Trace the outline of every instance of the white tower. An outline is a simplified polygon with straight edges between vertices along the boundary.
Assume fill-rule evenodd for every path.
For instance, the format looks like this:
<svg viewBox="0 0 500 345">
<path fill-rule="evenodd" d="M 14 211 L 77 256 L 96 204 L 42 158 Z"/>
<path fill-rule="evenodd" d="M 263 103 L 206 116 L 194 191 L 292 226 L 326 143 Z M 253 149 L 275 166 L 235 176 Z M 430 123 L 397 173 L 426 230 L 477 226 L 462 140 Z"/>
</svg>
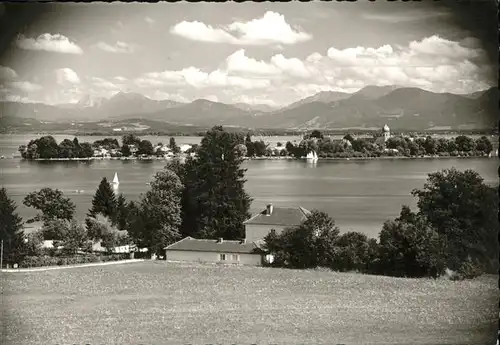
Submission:
<svg viewBox="0 0 500 345">
<path fill-rule="evenodd" d="M 388 124 L 384 125 L 383 130 L 384 138 L 384 142 L 386 142 L 390 137 L 390 128 L 386 125 Z"/>
</svg>

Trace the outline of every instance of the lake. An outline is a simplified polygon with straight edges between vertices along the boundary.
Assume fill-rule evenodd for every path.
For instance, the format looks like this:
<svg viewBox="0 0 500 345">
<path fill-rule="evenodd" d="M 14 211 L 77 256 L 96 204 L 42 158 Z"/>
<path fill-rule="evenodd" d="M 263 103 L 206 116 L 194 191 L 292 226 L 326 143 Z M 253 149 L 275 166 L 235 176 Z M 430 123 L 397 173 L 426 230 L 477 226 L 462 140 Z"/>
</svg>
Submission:
<svg viewBox="0 0 500 345">
<path fill-rule="evenodd" d="M 363 232 L 370 236 L 377 236 L 385 220 L 397 217 L 403 203 L 415 207 L 415 199 L 409 194 L 413 188 L 422 188 L 429 173 L 448 168 L 455 167 L 460 170 L 471 169 L 477 171 L 489 184 L 498 185 L 498 160 L 493 158 L 445 159 L 393 160 L 345 161 L 320 161 L 315 164 L 293 160 L 257 160 L 244 162 L 244 167 L 248 169 L 246 189 L 254 200 L 252 204 L 252 213 L 259 211 L 268 203 L 272 203 L 276 206 L 302 206 L 308 209 L 316 209 L 327 212 L 335 219 L 342 232 L 351 230 Z M 120 181 L 119 191 L 129 200 L 137 200 L 140 194 L 146 192 L 149 182 L 155 173 L 164 167 L 166 161 L 125 161 L 99 160 L 87 162 L 33 162 L 16 159 L 0 160 L 0 183 L 7 188 L 9 194 L 18 204 L 19 213 L 26 219 L 34 215 L 35 211 L 22 205 L 22 199 L 30 192 L 45 187 L 58 188 L 74 201 L 77 207 L 77 219 L 83 219 L 91 205 L 93 195 L 102 177 L 107 177 L 110 181 L 117 171 Z M 6 135 L 0 141 L 0 149 L 7 151 L 18 143 L 9 142 Z M 191 137 L 178 137 L 178 143 L 193 143 Z M 84 139 L 94 141 L 94 137 Z M 167 142 L 166 138 L 161 138 L 162 142 Z"/>
</svg>

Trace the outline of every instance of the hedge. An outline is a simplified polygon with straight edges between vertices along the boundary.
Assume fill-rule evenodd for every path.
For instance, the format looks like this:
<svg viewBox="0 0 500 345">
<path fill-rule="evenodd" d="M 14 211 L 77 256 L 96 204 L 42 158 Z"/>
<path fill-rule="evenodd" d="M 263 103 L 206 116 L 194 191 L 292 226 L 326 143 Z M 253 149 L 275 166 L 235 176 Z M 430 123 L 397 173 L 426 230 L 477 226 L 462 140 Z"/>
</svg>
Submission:
<svg viewBox="0 0 500 345">
<path fill-rule="evenodd" d="M 19 264 L 19 268 L 32 268 L 36 267 L 57 266 L 75 265 L 80 264 L 102 262 L 117 261 L 127 259 L 129 258 L 129 254 L 122 254 L 100 255 L 89 254 L 87 255 L 80 255 L 68 257 L 54 257 L 45 255 L 43 256 L 29 256 L 25 257 L 23 261 Z"/>
</svg>

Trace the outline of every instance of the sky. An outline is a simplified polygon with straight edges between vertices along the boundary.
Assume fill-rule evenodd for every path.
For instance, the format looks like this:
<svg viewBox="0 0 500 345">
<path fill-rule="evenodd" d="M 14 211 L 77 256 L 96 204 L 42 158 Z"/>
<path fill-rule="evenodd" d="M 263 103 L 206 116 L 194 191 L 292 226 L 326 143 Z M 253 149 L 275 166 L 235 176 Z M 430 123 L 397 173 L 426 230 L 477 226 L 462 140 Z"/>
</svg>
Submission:
<svg viewBox="0 0 500 345">
<path fill-rule="evenodd" d="M 202 98 L 225 103 L 265 104 L 276 107 L 283 106 L 322 91 L 354 92 L 367 85 L 396 85 L 422 88 L 433 92 L 470 93 L 496 85 L 495 66 L 490 66 L 481 42 L 472 32 L 462 29 L 453 23 L 451 12 L 445 8 L 432 8 L 416 3 L 360 2 L 345 2 L 233 3 L 122 3 L 52 4 L 53 8 L 36 23 L 21 30 L 0 62 L 0 98 L 4 100 L 53 104 L 75 103 L 86 98 L 108 98 L 119 92 L 135 92 L 157 100 L 167 99 L 184 102 Z"/>
</svg>

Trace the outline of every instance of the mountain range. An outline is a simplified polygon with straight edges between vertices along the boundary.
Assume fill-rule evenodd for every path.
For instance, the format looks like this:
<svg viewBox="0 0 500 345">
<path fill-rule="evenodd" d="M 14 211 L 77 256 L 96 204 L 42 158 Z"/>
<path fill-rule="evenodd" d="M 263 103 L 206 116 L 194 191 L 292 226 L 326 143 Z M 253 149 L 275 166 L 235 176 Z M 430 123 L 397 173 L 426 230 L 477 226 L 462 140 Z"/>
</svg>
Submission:
<svg viewBox="0 0 500 345">
<path fill-rule="evenodd" d="M 488 129 L 496 126 L 498 117 L 498 91 L 497 87 L 467 95 L 461 95 L 446 93 L 435 93 L 416 88 L 391 85 L 389 86 L 368 86 L 352 94 L 339 92 L 324 91 L 279 109 L 273 108 L 267 105 L 252 105 L 243 103 L 227 104 L 201 99 L 188 103 L 184 103 L 168 100 L 154 100 L 137 93 L 119 93 L 109 99 L 101 98 L 83 97 L 78 103 L 53 106 L 41 103 L 0 102 L 0 118 L 3 123 L 10 117 L 65 123 L 78 122 L 100 122 L 153 121 L 169 123 L 178 126 L 190 126 L 209 127 L 216 124 L 254 128 L 308 129 L 317 128 L 329 129 L 346 128 L 369 128 L 380 127 L 387 123 L 391 128 L 406 130 L 422 130 L 439 127 L 448 127 L 452 129 Z"/>
</svg>

